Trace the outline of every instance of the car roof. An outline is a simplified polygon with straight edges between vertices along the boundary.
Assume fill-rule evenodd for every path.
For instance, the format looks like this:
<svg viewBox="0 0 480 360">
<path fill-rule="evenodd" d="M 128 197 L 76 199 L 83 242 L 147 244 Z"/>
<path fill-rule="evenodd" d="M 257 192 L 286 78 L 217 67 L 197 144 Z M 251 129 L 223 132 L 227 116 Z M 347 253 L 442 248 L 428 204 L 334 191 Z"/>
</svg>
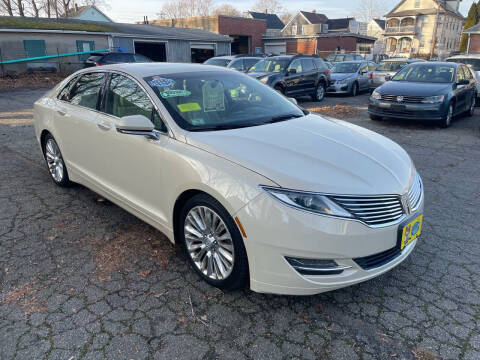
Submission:
<svg viewBox="0 0 480 360">
<path fill-rule="evenodd" d="M 351 60 L 339 62 L 340 63 L 356 63 L 369 62 L 366 60 L 358 59 L 360 60 Z M 371 62 L 373 62 L 372 60 Z"/>
<path fill-rule="evenodd" d="M 416 62 L 409 65 L 417 66 L 434 65 L 440 65 L 457 67 L 463 64 L 461 64 L 450 62 L 429 61 L 428 61 L 424 62 Z"/>
<path fill-rule="evenodd" d="M 182 63 L 164 63 L 155 62 L 151 63 L 127 63 L 108 65 L 103 66 L 97 70 L 108 70 L 125 72 L 138 77 L 143 78 L 158 75 L 164 75 L 180 73 L 203 72 L 207 71 L 226 72 L 232 72 L 233 70 L 211 65 Z M 92 71 L 92 69 L 85 69 L 84 72 L 89 70 Z"/>
<path fill-rule="evenodd" d="M 213 59 L 227 59 L 231 60 L 235 58 L 235 56 L 217 56 L 215 57 L 210 58 Z"/>
<path fill-rule="evenodd" d="M 480 59 L 480 54 L 465 54 L 463 55 L 455 55 L 447 58 L 447 60 L 450 59 Z"/>
</svg>

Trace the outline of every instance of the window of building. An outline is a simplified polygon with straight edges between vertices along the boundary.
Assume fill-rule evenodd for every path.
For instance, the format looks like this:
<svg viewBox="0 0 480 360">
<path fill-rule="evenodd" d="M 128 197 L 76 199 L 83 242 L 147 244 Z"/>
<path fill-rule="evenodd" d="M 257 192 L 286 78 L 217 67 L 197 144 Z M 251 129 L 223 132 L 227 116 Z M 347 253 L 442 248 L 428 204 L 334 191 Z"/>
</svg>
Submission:
<svg viewBox="0 0 480 360">
<path fill-rule="evenodd" d="M 294 25 L 292 27 L 292 35 L 296 35 L 297 33 L 297 27 L 298 26 Z"/>
<path fill-rule="evenodd" d="M 77 48 L 77 52 L 84 52 L 91 51 L 95 50 L 95 43 L 96 42 L 92 41 L 76 40 Z M 90 54 L 88 53 L 86 54 L 81 54 L 77 56 L 80 61 L 84 61 L 89 58 Z"/>
<path fill-rule="evenodd" d="M 415 2 L 414 7 L 416 8 L 420 8 L 421 4 L 421 0 L 415 0 Z"/>
<path fill-rule="evenodd" d="M 46 49 L 45 40 L 24 40 L 24 45 L 25 53 L 27 58 L 38 57 L 46 56 Z"/>
</svg>

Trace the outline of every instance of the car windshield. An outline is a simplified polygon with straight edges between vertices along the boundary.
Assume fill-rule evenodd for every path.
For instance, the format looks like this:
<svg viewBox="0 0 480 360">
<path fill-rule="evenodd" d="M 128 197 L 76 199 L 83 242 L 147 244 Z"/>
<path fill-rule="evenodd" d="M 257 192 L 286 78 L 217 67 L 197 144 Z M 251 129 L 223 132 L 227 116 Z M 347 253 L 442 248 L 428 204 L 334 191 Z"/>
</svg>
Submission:
<svg viewBox="0 0 480 360">
<path fill-rule="evenodd" d="M 464 58 L 462 59 L 458 58 L 454 58 L 456 59 L 452 59 L 446 60 L 449 62 L 460 63 L 464 64 L 468 66 L 473 70 L 476 71 L 480 71 L 480 59 L 474 59 Z"/>
<path fill-rule="evenodd" d="M 455 71 L 455 67 L 453 66 L 436 64 L 422 64 L 420 65 L 410 65 L 404 68 L 393 77 L 393 81 L 419 82 L 434 83 L 451 83 L 454 81 Z"/>
<path fill-rule="evenodd" d="M 228 65 L 231 61 L 230 59 L 218 58 L 211 58 L 204 62 L 204 64 L 211 65 L 219 66 L 223 67 L 227 67 Z"/>
<path fill-rule="evenodd" d="M 357 72 L 361 64 L 362 63 L 338 63 L 332 68 L 331 72 L 334 73 L 353 73 Z"/>
<path fill-rule="evenodd" d="M 392 72 L 396 72 L 400 70 L 406 66 L 408 62 L 400 61 L 390 61 L 386 62 L 380 62 L 376 69 L 376 71 Z"/>
<path fill-rule="evenodd" d="M 281 59 L 275 60 L 276 59 L 271 59 L 269 60 L 264 60 L 260 61 L 251 68 L 249 72 L 266 72 L 270 73 L 277 72 L 283 72 L 289 64 L 289 60 L 285 59 Z"/>
<path fill-rule="evenodd" d="M 225 72 L 207 71 L 153 76 L 144 78 L 181 128 L 191 131 L 209 131 L 230 129 L 262 125 L 275 122 L 288 120 L 304 116 L 304 112 L 294 104 L 271 88 L 246 75 Z"/>
</svg>

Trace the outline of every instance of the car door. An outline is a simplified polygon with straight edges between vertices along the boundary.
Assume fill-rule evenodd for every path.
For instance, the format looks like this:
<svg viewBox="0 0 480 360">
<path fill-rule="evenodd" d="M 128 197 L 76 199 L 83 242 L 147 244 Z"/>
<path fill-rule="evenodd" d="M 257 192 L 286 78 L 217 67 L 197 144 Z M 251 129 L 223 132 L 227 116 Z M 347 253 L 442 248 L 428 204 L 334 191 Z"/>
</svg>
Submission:
<svg viewBox="0 0 480 360">
<path fill-rule="evenodd" d="M 369 88 L 369 83 L 370 77 L 368 69 L 368 63 L 362 63 L 359 68 L 358 73 L 358 81 L 360 89 L 363 90 Z"/>
<path fill-rule="evenodd" d="M 96 177 L 92 171 L 91 161 L 95 154 L 92 150 L 92 134 L 97 131 L 97 124 L 98 110 L 101 100 L 101 94 L 106 76 L 106 72 L 93 72 L 80 75 L 71 83 L 61 91 L 55 105 L 54 122 L 55 136 L 64 157 L 68 170 L 87 177 Z"/>
<path fill-rule="evenodd" d="M 475 78 L 472 73 L 472 72 L 467 66 L 463 65 L 462 66 L 465 76 L 465 78 L 470 82 L 467 86 L 468 90 L 467 89 L 466 102 L 466 110 L 470 109 L 471 103 L 476 96 L 476 82 Z"/>
<path fill-rule="evenodd" d="M 93 140 L 96 147 L 95 168 L 102 174 L 99 185 L 112 196 L 120 200 L 149 218 L 166 225 L 168 221 L 168 212 L 165 198 L 168 194 L 164 191 L 163 172 L 172 168 L 168 155 L 168 147 L 172 139 L 168 134 L 168 130 L 151 98 L 140 84 L 133 78 L 123 74 L 112 73 L 108 79 L 101 113 L 98 117 L 98 127 Z M 148 139 L 144 136 L 123 134 L 116 130 L 116 125 L 122 116 L 143 115 L 152 121 L 155 127 L 155 132 L 159 135 L 158 140 Z"/>
<path fill-rule="evenodd" d="M 301 59 L 303 74 L 301 81 L 301 87 L 303 93 L 312 93 L 315 89 L 318 77 L 318 71 L 315 66 L 312 58 L 304 58 Z"/>
<path fill-rule="evenodd" d="M 291 63 L 287 69 L 287 73 L 285 77 L 286 88 L 285 95 L 295 95 L 301 92 L 301 82 L 303 74 L 303 69 L 301 59 L 294 59 Z M 292 69 L 296 71 L 292 74 Z"/>
</svg>

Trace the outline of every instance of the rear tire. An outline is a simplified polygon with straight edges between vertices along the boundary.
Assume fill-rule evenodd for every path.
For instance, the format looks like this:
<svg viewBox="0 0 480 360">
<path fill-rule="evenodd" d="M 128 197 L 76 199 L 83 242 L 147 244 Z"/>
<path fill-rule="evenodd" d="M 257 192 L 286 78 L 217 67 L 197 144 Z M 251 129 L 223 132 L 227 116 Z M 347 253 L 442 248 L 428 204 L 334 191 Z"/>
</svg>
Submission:
<svg viewBox="0 0 480 360">
<path fill-rule="evenodd" d="M 471 104 L 467 114 L 470 117 L 474 116 L 475 112 L 476 104 L 477 95 L 475 93 L 472 97 Z"/>
<path fill-rule="evenodd" d="M 370 114 L 369 115 L 370 119 L 374 121 L 380 121 L 384 119 L 382 117 Z"/>
<path fill-rule="evenodd" d="M 450 126 L 452 121 L 453 117 L 454 106 L 453 103 L 450 103 L 446 114 L 445 115 L 441 121 L 440 119 L 440 125 L 442 128 L 446 128 Z"/>
<path fill-rule="evenodd" d="M 283 95 L 285 95 L 285 90 L 283 86 L 279 85 L 276 85 L 275 84 L 274 89 Z"/>
<path fill-rule="evenodd" d="M 188 200 L 180 212 L 178 224 L 179 241 L 181 241 L 187 257 L 191 265 L 200 277 L 209 284 L 224 290 L 232 290 L 244 287 L 247 282 L 249 271 L 246 251 L 241 234 L 234 220 L 223 206 L 212 197 L 206 194 L 199 194 Z"/>
<path fill-rule="evenodd" d="M 323 81 L 319 82 L 319 83 L 315 92 L 312 96 L 312 100 L 316 102 L 320 102 L 325 98 L 326 92 L 326 87 L 324 82 Z"/>
<path fill-rule="evenodd" d="M 69 187 L 73 185 L 69 178 L 67 169 L 60 150 L 59 147 L 54 138 L 51 134 L 47 134 L 42 144 L 45 161 L 51 177 L 55 184 L 61 187 Z"/>
</svg>

